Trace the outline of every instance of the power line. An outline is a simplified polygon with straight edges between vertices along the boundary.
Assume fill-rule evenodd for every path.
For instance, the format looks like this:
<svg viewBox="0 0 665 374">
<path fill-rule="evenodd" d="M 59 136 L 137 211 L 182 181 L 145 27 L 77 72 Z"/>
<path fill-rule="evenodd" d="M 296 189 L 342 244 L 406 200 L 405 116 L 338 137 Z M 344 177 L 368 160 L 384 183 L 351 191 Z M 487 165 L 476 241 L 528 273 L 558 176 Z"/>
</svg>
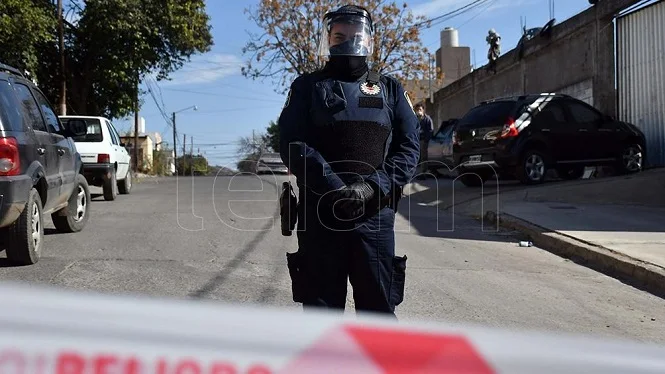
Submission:
<svg viewBox="0 0 665 374">
<path fill-rule="evenodd" d="M 243 91 L 243 92 L 257 94 L 255 95 L 265 96 L 266 94 L 265 92 L 261 92 L 257 90 L 250 89 L 246 87 L 243 87 L 221 82 L 217 82 L 216 81 L 215 86 L 227 87 Z M 170 88 L 164 88 L 164 90 L 175 91 L 183 91 L 182 89 Z"/>
<path fill-rule="evenodd" d="M 148 77 L 145 82 L 149 93 L 158 109 L 161 115 L 165 121 L 166 125 L 161 133 L 164 134 L 168 129 L 173 127 L 171 120 L 166 112 L 165 108 L 161 106 L 156 97 L 154 91 L 152 87 L 151 77 Z M 155 86 L 160 87 L 156 83 L 155 81 Z M 174 143 L 174 147 L 178 146 Z"/>
<path fill-rule="evenodd" d="M 486 5 L 478 13 L 468 19 L 456 28 L 459 29 L 473 20 L 489 9 L 493 4 L 497 0 L 480 0 L 483 1 L 476 6 L 476 7 L 468 9 L 468 10 L 436 23 L 438 24 L 464 14 L 467 12 L 480 7 L 482 5 Z M 440 40 L 436 40 L 425 47 L 429 48 L 437 44 L 440 44 Z"/>
<path fill-rule="evenodd" d="M 485 4 L 488 4 L 483 8 L 476 14 L 458 26 L 457 29 L 460 29 L 467 24 L 482 14 L 486 11 L 493 5 L 496 0 L 491 0 Z"/>
<path fill-rule="evenodd" d="M 273 108 L 275 107 L 272 106 L 268 107 L 255 107 L 233 108 L 219 110 L 207 111 L 201 111 L 201 110 L 194 112 L 189 113 L 188 116 L 204 114 L 214 114 L 231 112 L 236 111 L 247 111 L 267 109 L 275 109 Z M 148 113 L 150 114 L 146 114 L 146 116 L 151 115 L 149 116 L 160 114 L 158 113 Z"/>
<path fill-rule="evenodd" d="M 260 101 L 273 102 L 278 103 L 282 103 L 282 100 L 270 99 L 264 99 L 252 97 L 246 97 L 228 94 L 224 94 L 207 92 L 190 90 L 180 89 L 164 89 L 167 90 L 181 92 L 204 95 L 213 96 L 225 97 L 241 99 Z"/>
<path fill-rule="evenodd" d="M 428 28 L 435 25 L 465 13 L 474 8 L 488 1 L 489 0 L 475 0 L 470 3 L 446 13 L 412 25 L 419 28 Z"/>
</svg>

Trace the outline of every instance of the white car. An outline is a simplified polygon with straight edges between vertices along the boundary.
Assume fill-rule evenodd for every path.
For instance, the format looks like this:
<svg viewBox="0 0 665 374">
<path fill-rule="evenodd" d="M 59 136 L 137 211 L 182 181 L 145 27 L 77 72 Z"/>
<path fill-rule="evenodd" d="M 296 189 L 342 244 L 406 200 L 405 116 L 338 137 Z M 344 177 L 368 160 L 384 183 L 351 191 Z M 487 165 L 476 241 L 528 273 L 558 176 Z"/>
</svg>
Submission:
<svg viewBox="0 0 665 374">
<path fill-rule="evenodd" d="M 256 166 L 256 174 L 272 173 L 287 174 L 288 170 L 287 166 L 283 162 L 279 153 L 264 153 L 259 159 Z"/>
<path fill-rule="evenodd" d="M 125 148 L 118 133 L 110 121 L 103 117 L 79 116 L 59 116 L 60 120 L 65 123 L 70 119 L 83 119 L 88 125 L 86 135 L 73 138 L 83 163 L 83 174 L 90 185 L 102 187 L 104 199 L 108 201 L 116 200 L 118 193 L 129 194 L 132 187 L 131 157 Z"/>
</svg>

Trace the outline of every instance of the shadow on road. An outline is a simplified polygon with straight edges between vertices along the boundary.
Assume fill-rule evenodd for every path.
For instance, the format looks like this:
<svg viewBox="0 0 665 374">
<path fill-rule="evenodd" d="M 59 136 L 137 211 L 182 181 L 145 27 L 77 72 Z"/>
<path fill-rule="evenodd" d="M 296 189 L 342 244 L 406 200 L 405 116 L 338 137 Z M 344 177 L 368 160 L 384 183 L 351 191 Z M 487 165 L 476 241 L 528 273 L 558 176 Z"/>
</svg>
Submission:
<svg viewBox="0 0 665 374">
<path fill-rule="evenodd" d="M 232 272 L 242 264 L 250 254 L 258 248 L 259 243 L 263 240 L 270 230 L 272 226 L 272 221 L 262 228 L 258 235 L 253 238 L 246 246 L 239 251 L 231 261 L 227 263 L 219 274 L 210 280 L 201 288 L 189 294 L 190 297 L 197 298 L 203 298 L 205 297 L 224 283 L 228 279 Z"/>
<path fill-rule="evenodd" d="M 485 220 L 474 220 L 462 214 L 461 206 L 473 202 L 479 202 L 477 212 L 463 212 L 478 217 L 483 217 L 486 210 L 501 211 L 502 207 L 500 199 L 502 193 L 507 193 L 519 191 L 530 191 L 552 186 L 563 185 L 570 182 L 552 178 L 543 184 L 534 186 L 526 186 L 513 179 L 503 179 L 487 181 L 480 187 L 467 187 L 453 177 L 439 175 L 435 178 L 432 174 L 425 174 L 413 182 L 418 184 L 417 190 L 402 198 L 399 208 L 399 214 L 410 222 L 411 226 L 422 236 L 429 237 L 470 240 L 503 241 L 514 240 L 514 238 L 498 235 L 494 235 L 500 232 L 498 224 Z"/>
<path fill-rule="evenodd" d="M 17 267 L 20 266 L 10 261 L 6 258 L 0 258 L 0 268 L 13 267 Z M 0 251 L 4 252 L 4 249 L 0 249 Z"/>
<path fill-rule="evenodd" d="M 218 275 L 211 279 L 202 287 L 195 291 L 189 293 L 189 297 L 198 298 L 204 298 L 220 286 L 225 283 L 233 271 L 239 267 L 247 258 L 251 254 L 256 250 L 271 230 L 273 226 L 273 222 L 268 222 L 250 242 L 236 254 L 234 258 L 225 265 Z M 272 288 L 269 286 L 261 293 L 260 300 L 268 299 Z M 277 267 L 274 272 L 271 279 L 277 279 L 282 270 L 281 267 Z M 277 190 L 278 188 L 277 183 L 264 179 L 262 180 L 272 186 Z M 275 217 L 279 217 L 279 208 L 275 213 Z M 284 261 L 287 262 L 284 254 Z"/>
<path fill-rule="evenodd" d="M 66 233 L 58 231 L 57 229 L 51 228 L 44 228 L 44 235 L 57 235 L 66 234 Z"/>
</svg>

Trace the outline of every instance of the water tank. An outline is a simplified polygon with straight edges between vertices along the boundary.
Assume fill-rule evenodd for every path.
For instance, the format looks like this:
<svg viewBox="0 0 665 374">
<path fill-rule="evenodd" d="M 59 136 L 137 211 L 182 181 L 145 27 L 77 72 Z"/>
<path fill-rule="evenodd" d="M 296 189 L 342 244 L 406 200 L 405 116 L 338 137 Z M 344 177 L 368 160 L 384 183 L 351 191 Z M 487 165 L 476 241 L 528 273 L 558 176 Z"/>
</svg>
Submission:
<svg viewBox="0 0 665 374">
<path fill-rule="evenodd" d="M 459 47 L 459 41 L 458 30 L 451 27 L 447 27 L 442 30 L 440 35 L 441 43 L 441 47 Z"/>
</svg>

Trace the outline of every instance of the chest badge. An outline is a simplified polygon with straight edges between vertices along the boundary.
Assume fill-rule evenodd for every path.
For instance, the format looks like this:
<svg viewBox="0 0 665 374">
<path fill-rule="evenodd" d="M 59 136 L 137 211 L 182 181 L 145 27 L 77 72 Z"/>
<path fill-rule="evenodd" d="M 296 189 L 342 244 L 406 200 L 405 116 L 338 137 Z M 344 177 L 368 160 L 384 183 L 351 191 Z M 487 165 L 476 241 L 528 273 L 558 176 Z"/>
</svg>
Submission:
<svg viewBox="0 0 665 374">
<path fill-rule="evenodd" d="M 360 84 L 360 89 L 362 93 L 368 95 L 373 95 L 371 96 L 377 95 L 381 92 L 380 85 L 378 84 L 373 84 L 366 81 Z"/>
</svg>

